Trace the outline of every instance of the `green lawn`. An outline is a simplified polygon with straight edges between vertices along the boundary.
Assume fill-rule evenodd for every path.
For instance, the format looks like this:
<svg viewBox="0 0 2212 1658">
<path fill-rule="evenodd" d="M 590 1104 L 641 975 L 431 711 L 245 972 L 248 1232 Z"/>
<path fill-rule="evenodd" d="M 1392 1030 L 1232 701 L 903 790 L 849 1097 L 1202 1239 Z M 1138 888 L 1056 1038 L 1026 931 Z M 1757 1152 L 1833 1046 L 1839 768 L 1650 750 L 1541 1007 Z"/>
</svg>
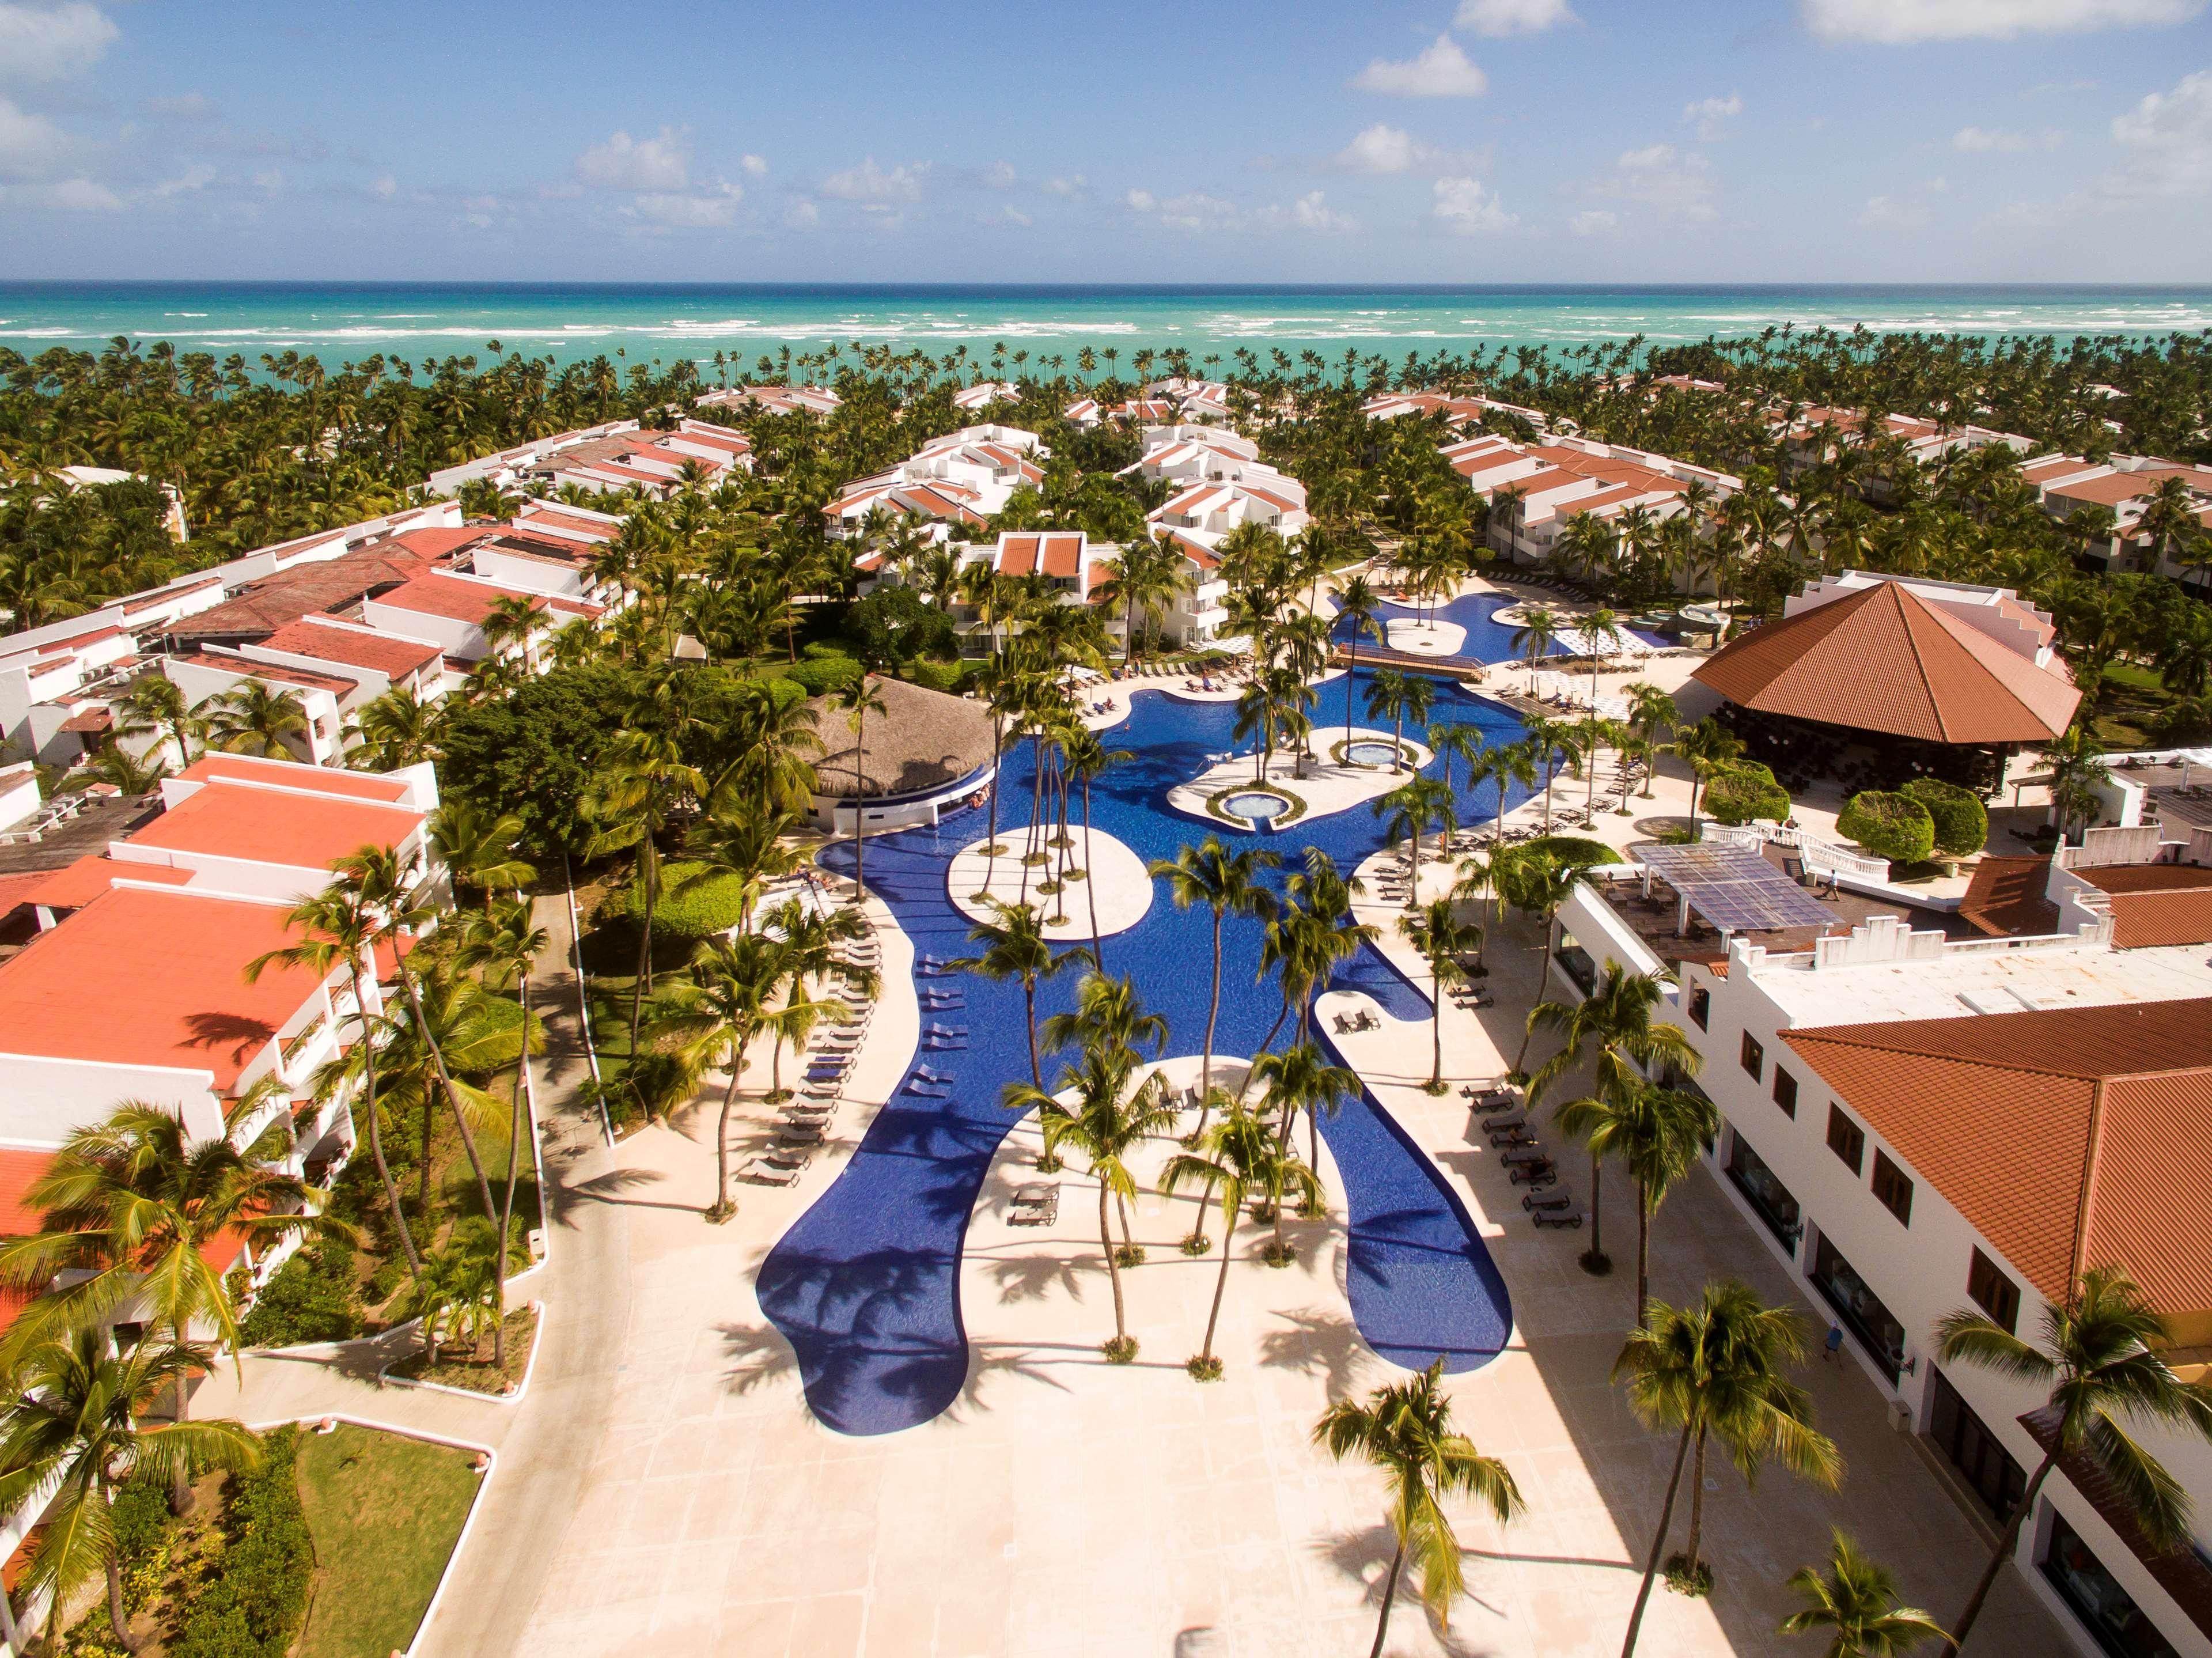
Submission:
<svg viewBox="0 0 2212 1658">
<path fill-rule="evenodd" d="M 450 1448 L 342 1424 L 331 1434 L 303 1436 L 298 1462 L 301 1495 L 318 1563 L 306 1630 L 296 1658 L 381 1658 L 409 1646 L 433 1595 L 480 1484 L 467 1454 Z"/>
</svg>

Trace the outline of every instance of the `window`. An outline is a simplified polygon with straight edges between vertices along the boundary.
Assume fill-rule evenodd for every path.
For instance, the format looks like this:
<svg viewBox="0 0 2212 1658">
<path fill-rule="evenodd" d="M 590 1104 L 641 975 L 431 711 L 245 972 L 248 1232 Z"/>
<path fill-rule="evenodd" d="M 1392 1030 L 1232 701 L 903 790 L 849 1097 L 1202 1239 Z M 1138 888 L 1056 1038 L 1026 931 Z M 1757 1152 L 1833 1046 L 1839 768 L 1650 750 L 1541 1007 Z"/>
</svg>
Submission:
<svg viewBox="0 0 2212 1658">
<path fill-rule="evenodd" d="M 1838 1107 L 1832 1106 L 1826 1133 L 1826 1142 L 1829 1147 L 1856 1175 L 1862 1170 L 1865 1133 Z"/>
<path fill-rule="evenodd" d="M 1797 1078 L 1784 1067 L 1778 1066 L 1772 1082 L 1772 1098 L 1785 1114 L 1795 1118 L 1798 1090 Z"/>
<path fill-rule="evenodd" d="M 1961 1397 L 1940 1370 L 1934 1370 L 1931 1379 L 1929 1436 L 1989 1514 L 2000 1525 L 2008 1519 L 2025 1491 L 2025 1473 Z"/>
<path fill-rule="evenodd" d="M 1792 1193 L 1783 1185 L 1741 1133 L 1731 1135 L 1730 1153 L 1724 1170 L 1778 1241 L 1794 1256 L 1803 1227 L 1801 1208 Z"/>
<path fill-rule="evenodd" d="M 1895 1384 L 1904 1364 L 1905 1329 L 1826 1236 L 1816 1234 L 1808 1278 L 1837 1314 L 1838 1321 L 1856 1337 L 1866 1352 Z"/>
<path fill-rule="evenodd" d="M 2045 1575 L 2103 1650 L 2117 1658 L 2176 1658 L 2176 1650 L 2061 1515 L 2052 1514 L 2051 1534 L 2042 1565 Z"/>
<path fill-rule="evenodd" d="M 2020 1291 L 2008 1277 L 1978 1248 L 1972 1251 L 1967 1288 L 1968 1296 L 1984 1310 L 1990 1319 L 2008 1332 L 2015 1332 L 2020 1304 Z"/>
<path fill-rule="evenodd" d="M 1708 1029 L 1711 1001 L 1710 989 L 1697 986 L 1691 990 L 1688 1000 L 1688 1010 L 1691 1019 L 1702 1029 Z"/>
<path fill-rule="evenodd" d="M 1909 1225 L 1914 1184 L 1883 1151 L 1876 1151 L 1871 1185 L 1875 1196 L 1901 1223 Z"/>
<path fill-rule="evenodd" d="M 1750 1033 L 1747 1032 L 1742 1035 L 1740 1060 L 1742 1069 L 1755 1080 L 1761 1077 L 1763 1067 L 1763 1047 Z"/>
</svg>

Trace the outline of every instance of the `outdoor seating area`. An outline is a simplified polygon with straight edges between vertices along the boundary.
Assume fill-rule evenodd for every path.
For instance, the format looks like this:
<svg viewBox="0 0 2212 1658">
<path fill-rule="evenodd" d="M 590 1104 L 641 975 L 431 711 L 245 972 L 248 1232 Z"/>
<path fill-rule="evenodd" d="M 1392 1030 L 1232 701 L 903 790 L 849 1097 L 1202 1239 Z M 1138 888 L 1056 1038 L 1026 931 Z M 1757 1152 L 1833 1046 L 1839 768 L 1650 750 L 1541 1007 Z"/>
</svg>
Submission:
<svg viewBox="0 0 2212 1658">
<path fill-rule="evenodd" d="M 843 1100 L 846 1084 L 872 1021 L 876 998 L 864 988 L 881 969 L 881 946 L 873 935 L 842 942 L 834 948 L 831 981 L 816 992 L 832 1009 L 819 1018 L 806 1040 L 800 1084 L 778 1106 L 775 1134 L 768 1149 L 740 1166 L 741 1177 L 756 1183 L 782 1187 L 794 1186 L 824 1144 Z M 770 893 L 798 885 L 796 880 L 771 887 Z"/>
<path fill-rule="evenodd" d="M 1466 1138 L 1470 1145 L 1484 1143 L 1498 1154 L 1512 1184 L 1530 1188 L 1522 1197 L 1522 1208 L 1537 1228 L 1579 1230 L 1585 1216 L 1562 1181 L 1549 1145 L 1531 1128 L 1526 1089 L 1504 1078 L 1467 1084 L 1459 1091 L 1468 1099 L 1471 1115 Z"/>
</svg>

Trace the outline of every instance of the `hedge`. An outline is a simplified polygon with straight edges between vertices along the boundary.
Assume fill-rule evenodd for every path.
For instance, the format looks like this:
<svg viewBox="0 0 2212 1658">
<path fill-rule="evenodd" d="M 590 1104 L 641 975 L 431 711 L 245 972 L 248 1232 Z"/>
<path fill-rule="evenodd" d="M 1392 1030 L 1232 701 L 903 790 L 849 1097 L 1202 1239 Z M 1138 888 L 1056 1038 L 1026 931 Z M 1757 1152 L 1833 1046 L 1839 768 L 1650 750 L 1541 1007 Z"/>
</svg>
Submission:
<svg viewBox="0 0 2212 1658">
<path fill-rule="evenodd" d="M 298 1494 L 296 1465 L 300 1429 L 289 1424 L 263 1436 L 263 1460 L 252 1470 L 230 1476 L 230 1501 L 223 1522 L 226 1542 L 218 1574 L 212 1576 L 183 1614 L 179 1636 L 167 1646 L 173 1658 L 283 1658 L 301 1631 L 314 1563 L 313 1550 Z"/>
<path fill-rule="evenodd" d="M 1760 820 L 1782 821 L 1790 814 L 1790 799 L 1766 765 L 1757 762 L 1738 761 L 1727 762 L 1715 771 L 1705 788 L 1702 800 L 1705 810 L 1717 823 L 1738 827 Z"/>
<path fill-rule="evenodd" d="M 1908 794 L 1868 790 L 1850 798 L 1838 820 L 1838 833 L 1873 854 L 1896 863 L 1917 863 L 1928 859 L 1935 846 L 1935 823 L 1926 806 Z"/>
<path fill-rule="evenodd" d="M 240 1326 L 241 1345 L 246 1347 L 279 1347 L 306 1343 L 349 1339 L 362 1334 L 363 1326 L 352 1247 L 342 1241 L 325 1239 L 303 1245 L 270 1280 Z"/>
<path fill-rule="evenodd" d="M 781 676 L 801 685 L 810 696 L 823 695 L 860 679 L 863 670 L 858 659 L 839 654 L 825 653 L 802 661 L 786 669 Z"/>
<path fill-rule="evenodd" d="M 1907 784 L 1902 793 L 1925 807 L 1934 824 L 1934 849 L 1951 857 L 1967 857 L 1981 851 L 1988 841 L 1989 823 L 1986 808 L 1979 797 L 1968 789 L 1935 778 L 1920 778 Z"/>
<path fill-rule="evenodd" d="M 653 926 L 656 937 L 698 940 L 726 932 L 740 920 L 746 884 L 738 873 L 726 872 L 694 881 L 705 866 L 693 861 L 664 863 L 660 871 L 660 890 L 654 908 Z M 642 887 L 635 881 L 607 906 L 607 914 L 642 926 L 645 908 Z"/>
<path fill-rule="evenodd" d="M 1577 870 L 1623 862 L 1619 853 L 1603 842 L 1586 837 L 1557 835 L 1538 836 L 1510 850 L 1516 853 L 1548 854 L 1560 867 Z"/>
</svg>

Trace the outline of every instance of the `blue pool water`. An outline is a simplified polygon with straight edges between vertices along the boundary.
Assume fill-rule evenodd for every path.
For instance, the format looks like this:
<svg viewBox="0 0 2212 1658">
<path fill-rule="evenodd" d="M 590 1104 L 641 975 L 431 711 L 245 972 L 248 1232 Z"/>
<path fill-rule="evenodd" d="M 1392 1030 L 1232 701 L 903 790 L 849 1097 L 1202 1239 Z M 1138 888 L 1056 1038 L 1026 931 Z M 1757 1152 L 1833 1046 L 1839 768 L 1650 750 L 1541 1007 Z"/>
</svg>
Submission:
<svg viewBox="0 0 2212 1658">
<path fill-rule="evenodd" d="M 1499 593 L 1468 593 L 1434 607 L 1420 607 L 1419 613 L 1463 629 L 1466 637 L 1458 653 L 1438 660 L 1494 665 L 1521 660 L 1521 653 L 1513 642 L 1515 628 L 1495 620 L 1498 611 L 1512 608 L 1521 601 Z M 1384 623 L 1393 616 L 1412 616 L 1417 613 L 1415 607 L 1387 600 L 1376 620 Z M 1661 635 L 1624 627 L 1624 634 L 1653 646 L 1664 646 L 1673 642 Z M 1334 634 L 1339 640 L 1347 638 L 1351 630 L 1349 622 L 1340 617 Z M 1554 641 L 1548 654 L 1565 654 L 1566 647 Z M 1371 635 L 1363 637 L 1362 645 L 1371 642 Z"/>
<path fill-rule="evenodd" d="M 917 1064 L 951 1080 L 948 1097 L 901 1090 L 878 1115 L 848 1165 L 769 1252 L 757 1283 L 762 1308 L 793 1346 L 811 1409 L 828 1425 L 852 1435 L 890 1432 L 927 1421 L 954 1403 L 971 1367 L 958 1299 L 958 1260 L 966 1225 L 995 1148 L 1018 1119 L 998 1103 L 1002 1084 L 1030 1075 L 1020 987 L 964 975 L 935 976 L 921 970 L 918 988 L 945 993 L 957 1005 L 924 1013 L 924 1021 L 966 1029 L 968 1046 L 920 1053 Z M 1412 1369 L 1441 1357 L 1455 1372 L 1484 1364 L 1503 1347 L 1513 1324 L 1506 1289 L 1458 1195 L 1370 1094 L 1322 1123 L 1348 1199 L 1351 1315 L 1361 1335 L 1380 1356 Z M 1138 693 L 1131 717 L 1108 734 L 1109 745 L 1131 753 L 1093 786 L 1093 823 L 1146 859 L 1170 856 L 1208 831 L 1164 807 L 1164 793 L 1232 746 L 1233 708 Z M 1210 989 L 1210 912 L 1176 910 L 1160 890 L 1143 921 L 1102 944 L 1108 972 L 1135 972 L 1146 1006 L 1170 1020 L 1171 1054 L 1198 1051 Z M 864 872 L 926 958 L 964 955 L 968 924 L 946 896 L 946 870 L 953 853 L 985 833 L 984 813 L 974 810 L 938 826 L 870 841 Z M 1281 1007 L 1273 981 L 1255 982 L 1261 927 L 1235 919 L 1224 928 L 1224 975 L 1216 1051 L 1243 1055 L 1256 1052 Z M 1349 867 L 1381 843 L 1381 824 L 1358 808 L 1260 840 L 1292 861 L 1313 845 Z M 1369 948 L 1340 971 L 1335 984 L 1367 992 L 1398 1018 L 1427 1018 L 1428 997 Z M 1522 727 L 1508 711 L 1445 683 L 1434 717 L 1483 726 L 1494 743 L 1515 740 Z M 1024 749 L 1009 755 L 1002 784 L 1001 829 L 1026 817 L 1032 773 Z M 1487 781 L 1477 791 L 1458 788 L 1462 817 L 1488 817 L 1496 796 Z M 1073 971 L 1042 989 L 1039 1019 L 1071 1003 Z M 1342 720 L 1342 683 L 1328 685 L 1316 718 Z M 1076 897 L 1068 942 L 1085 938 L 1084 906 Z M 838 845 L 823 860 L 849 873 L 850 846 Z M 1045 1055 L 1045 1081 L 1052 1084 L 1059 1061 Z"/>
</svg>

